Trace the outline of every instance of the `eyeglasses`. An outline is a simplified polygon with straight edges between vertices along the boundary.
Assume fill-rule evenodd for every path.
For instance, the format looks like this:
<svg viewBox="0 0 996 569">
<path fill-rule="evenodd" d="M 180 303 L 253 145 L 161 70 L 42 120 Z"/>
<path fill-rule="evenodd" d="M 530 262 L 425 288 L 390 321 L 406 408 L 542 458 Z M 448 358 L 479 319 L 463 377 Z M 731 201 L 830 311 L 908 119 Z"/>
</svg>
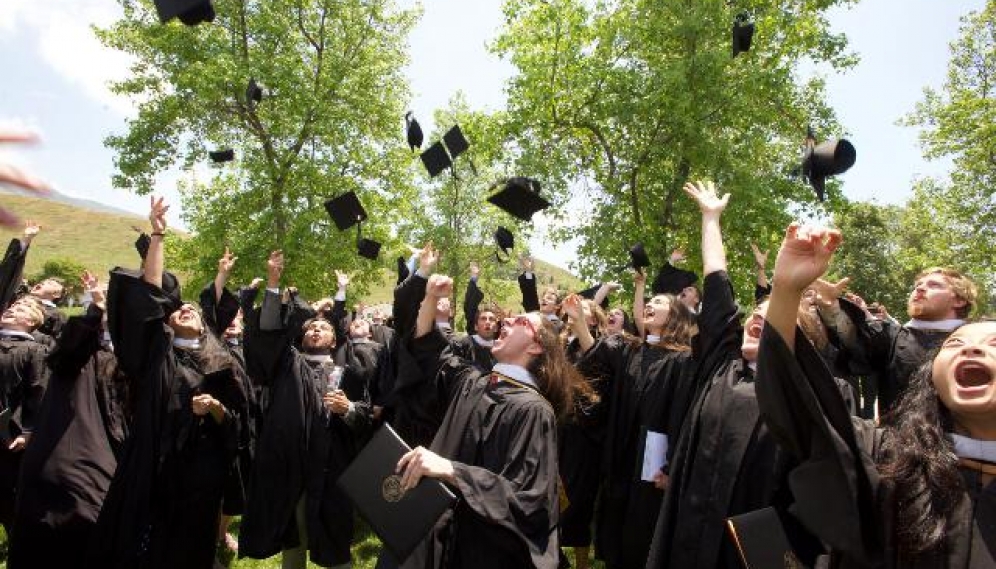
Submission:
<svg viewBox="0 0 996 569">
<path fill-rule="evenodd" d="M 540 341 L 538 331 L 530 318 L 526 315 L 520 315 L 510 319 L 505 319 L 504 323 L 508 326 L 524 326 L 530 330 L 534 339 L 538 344 Z"/>
</svg>

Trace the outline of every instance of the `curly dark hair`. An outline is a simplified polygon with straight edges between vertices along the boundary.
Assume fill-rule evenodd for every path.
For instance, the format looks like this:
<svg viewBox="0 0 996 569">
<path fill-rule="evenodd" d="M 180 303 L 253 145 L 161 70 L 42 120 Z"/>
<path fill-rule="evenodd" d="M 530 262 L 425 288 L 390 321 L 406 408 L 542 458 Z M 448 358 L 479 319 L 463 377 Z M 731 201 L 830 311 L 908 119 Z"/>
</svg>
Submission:
<svg viewBox="0 0 996 569">
<path fill-rule="evenodd" d="M 959 471 L 953 443 L 947 435 L 953 428 L 953 420 L 950 412 L 940 400 L 932 381 L 932 366 L 936 350 L 912 377 L 909 385 L 896 406 L 885 418 L 886 425 L 878 467 L 886 481 L 894 485 L 899 552 L 903 559 L 911 559 L 935 549 L 943 544 L 958 502 L 964 491 L 964 483 Z"/>
<path fill-rule="evenodd" d="M 575 400 L 579 398 L 593 404 L 600 399 L 597 394 L 569 359 L 560 337 L 548 319 L 540 315 L 541 325 L 536 331 L 539 342 L 543 348 L 543 354 L 533 359 L 528 370 L 538 379 L 541 392 L 550 403 L 559 419 L 563 419 L 576 409 Z"/>
</svg>

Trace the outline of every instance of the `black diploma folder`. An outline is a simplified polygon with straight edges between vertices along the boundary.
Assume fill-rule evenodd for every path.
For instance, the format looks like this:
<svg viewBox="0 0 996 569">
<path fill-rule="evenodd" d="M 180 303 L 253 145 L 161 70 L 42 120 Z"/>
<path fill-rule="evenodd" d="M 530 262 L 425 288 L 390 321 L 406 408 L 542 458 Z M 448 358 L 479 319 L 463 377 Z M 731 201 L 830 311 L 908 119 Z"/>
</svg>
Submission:
<svg viewBox="0 0 996 569">
<path fill-rule="evenodd" d="M 401 457 L 411 449 L 386 422 L 375 434 L 338 480 L 337 484 L 351 499 L 359 512 L 399 563 L 404 562 L 420 542 L 424 539 L 438 519 L 455 501 L 456 497 L 442 482 L 424 477 L 416 487 L 403 494 L 400 489 L 401 476 L 394 473 Z"/>
<path fill-rule="evenodd" d="M 779 512 L 774 508 L 769 507 L 728 518 L 727 523 L 730 536 L 739 553 L 745 569 L 809 569 L 810 565 L 801 561 L 794 544 L 799 537 L 795 535 L 798 522 L 786 519 L 788 515 Z"/>
</svg>

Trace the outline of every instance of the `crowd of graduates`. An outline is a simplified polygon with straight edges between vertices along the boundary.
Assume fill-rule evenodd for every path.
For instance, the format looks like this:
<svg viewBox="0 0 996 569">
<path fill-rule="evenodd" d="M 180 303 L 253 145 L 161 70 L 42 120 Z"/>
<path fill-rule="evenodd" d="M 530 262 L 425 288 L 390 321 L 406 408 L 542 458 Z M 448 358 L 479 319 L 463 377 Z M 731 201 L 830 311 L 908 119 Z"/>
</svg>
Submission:
<svg viewBox="0 0 996 569">
<path fill-rule="evenodd" d="M 107 276 L 84 273 L 85 310 L 67 319 L 56 306 L 67 288 L 54 278 L 26 287 L 22 268 L 41 229 L 30 221 L 0 261 L 0 521 L 8 532 L 11 567 L 208 568 L 233 555 L 262 559 L 281 554 L 283 567 L 349 567 L 356 513 L 336 481 L 380 425 L 388 422 L 413 449 L 397 463 L 404 492 L 429 476 L 450 486 L 459 498 L 407 560 L 381 552 L 378 567 L 560 567 L 571 559 L 582 569 L 597 557 L 609 568 L 740 568 L 757 545 L 736 540 L 727 520 L 771 508 L 792 532 L 792 561 L 808 567 L 970 568 L 996 567 L 996 322 L 968 321 L 976 302 L 976 285 L 954 269 L 926 268 L 908 296 L 909 322 L 901 322 L 823 277 L 842 236 L 835 230 L 791 224 L 768 279 L 767 254 L 752 246 L 758 275 L 756 303 L 744 318 L 730 282 L 720 221 L 730 195 L 718 195 L 713 184 L 697 182 L 684 187 L 702 214 L 702 279 L 677 250 L 657 272 L 648 295 L 643 251 L 634 250 L 634 306 L 612 304 L 617 283 L 605 283 L 581 295 L 540 288 L 529 259 L 521 265 L 522 308 L 484 305 L 475 263 L 463 302 L 467 333 L 454 331 L 453 281 L 434 272 L 440 253 L 429 242 L 400 264 L 391 312 L 349 310 L 349 276 L 338 271 L 336 294 L 310 303 L 280 281 L 286 260 L 279 250 L 269 254 L 265 278 L 232 291 L 227 280 L 238 259 L 226 248 L 196 304 L 184 301 L 164 254 L 167 205 L 159 198 L 150 202 L 150 231 L 139 239 L 140 268 L 116 268 Z M 241 516 L 237 541 L 227 530 L 231 516 Z"/>
</svg>

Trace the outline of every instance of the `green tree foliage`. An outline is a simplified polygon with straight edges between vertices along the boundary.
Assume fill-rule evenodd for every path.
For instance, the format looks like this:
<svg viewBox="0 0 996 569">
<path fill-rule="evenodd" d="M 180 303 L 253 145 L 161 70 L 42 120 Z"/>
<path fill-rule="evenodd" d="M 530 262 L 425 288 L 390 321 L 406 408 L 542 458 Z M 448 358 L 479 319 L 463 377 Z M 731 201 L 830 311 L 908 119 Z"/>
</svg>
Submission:
<svg viewBox="0 0 996 569">
<path fill-rule="evenodd" d="M 851 279 L 849 288 L 868 302 L 880 302 L 894 316 L 902 318 L 910 288 L 916 271 L 907 269 L 897 260 L 901 258 L 901 247 L 911 245 L 900 240 L 900 229 L 904 209 L 894 206 L 881 206 L 870 203 L 852 203 L 838 211 L 834 221 L 845 237 L 841 246 L 834 257 L 831 278 L 837 279 L 847 277 Z"/>
<path fill-rule="evenodd" d="M 920 137 L 926 159 L 951 159 L 953 166 L 949 180 L 926 179 L 919 181 L 909 207 L 906 234 L 919 241 L 916 247 L 908 248 L 908 264 L 921 266 L 947 264 L 969 273 L 992 291 L 996 285 L 996 157 L 996 21 L 996 2 L 989 1 L 983 10 L 971 13 L 963 18 L 959 38 L 952 43 L 947 78 L 942 90 L 926 89 L 924 98 L 905 120 L 905 124 L 922 128 Z"/>
<path fill-rule="evenodd" d="M 544 180 L 563 224 L 557 240 L 582 235 L 579 269 L 589 279 L 623 263 L 628 245 L 642 239 L 656 263 L 662 263 L 674 246 L 686 246 L 693 266 L 698 266 L 698 213 L 680 190 L 688 179 L 711 178 L 734 196 L 723 222 L 732 266 L 746 269 L 734 277 L 745 300 L 752 285 L 749 239 L 771 247 L 789 220 L 789 207 L 812 211 L 813 191 L 788 174 L 796 164 L 808 123 L 827 139 L 840 130 L 825 102 L 821 78 L 800 79 L 799 64 L 812 62 L 842 71 L 855 61 L 846 51 L 846 38 L 829 32 L 826 10 L 852 0 L 827 0 L 803 3 L 786 0 L 691 1 L 683 0 L 508 0 L 505 5 L 506 25 L 493 48 L 519 69 L 509 86 L 509 128 L 519 170 Z M 736 13 L 750 9 L 757 25 L 751 51 L 731 58 L 731 28 Z M 830 207 L 842 200 L 838 187 L 830 187 Z"/>
<path fill-rule="evenodd" d="M 210 280 L 226 243 L 241 257 L 233 278 L 242 281 L 263 273 L 267 251 L 282 247 L 287 257 L 286 281 L 315 296 L 335 286 L 331 268 L 350 270 L 361 290 L 379 265 L 356 257 L 354 232 L 338 233 L 323 211 L 323 200 L 350 190 L 356 191 L 372 218 L 364 224 L 365 235 L 392 244 L 389 229 L 410 194 L 411 160 L 405 151 L 401 120 L 408 92 L 402 69 L 406 61 L 406 38 L 416 18 L 415 12 L 397 9 L 392 0 L 215 0 L 216 21 L 194 27 L 158 23 L 150 0 L 119 0 L 124 8 L 124 19 L 97 33 L 103 42 L 134 57 L 131 77 L 112 86 L 115 92 L 136 99 L 138 112 L 125 133 L 108 137 L 106 143 L 117 152 L 115 185 L 143 194 L 152 193 L 157 175 L 178 165 L 188 169 L 190 179 L 181 187 L 184 216 L 193 238 L 171 243 L 169 265 L 188 270 L 197 282 Z M 193 166 L 206 163 L 208 150 L 234 147 L 237 161 L 212 169 L 207 178 Z M 260 104 L 247 99 L 246 86 L 253 77 L 265 88 Z"/>
</svg>

